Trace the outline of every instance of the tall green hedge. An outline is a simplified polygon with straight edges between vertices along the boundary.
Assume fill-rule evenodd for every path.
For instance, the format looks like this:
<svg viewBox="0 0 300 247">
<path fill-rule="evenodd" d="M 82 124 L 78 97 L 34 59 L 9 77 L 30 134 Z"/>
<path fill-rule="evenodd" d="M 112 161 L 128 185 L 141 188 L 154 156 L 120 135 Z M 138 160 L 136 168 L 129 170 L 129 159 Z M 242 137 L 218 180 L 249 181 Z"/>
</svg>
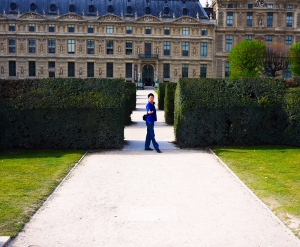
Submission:
<svg viewBox="0 0 300 247">
<path fill-rule="evenodd" d="M 163 82 L 165 83 L 159 83 L 158 92 L 158 109 L 160 110 L 164 110 L 164 102 L 165 92 L 165 88 L 167 83 Z"/>
<path fill-rule="evenodd" d="M 171 83 L 167 83 L 165 89 L 164 108 L 164 112 L 165 122 L 168 124 L 173 125 L 174 123 L 174 97 L 177 83 L 175 83 L 169 82 Z"/>
<path fill-rule="evenodd" d="M 124 124 L 119 124 L 124 122 L 124 95 L 125 89 L 124 82 L 120 79 L 42 79 L 40 80 L 4 80 L 0 81 L 0 102 L 1 108 L 0 113 L 1 117 L 0 124 L 1 128 L 0 145 L 1 149 L 14 147 L 37 148 L 53 148 L 57 149 L 74 148 L 86 149 L 97 148 L 122 148 L 124 137 Z"/>
<path fill-rule="evenodd" d="M 284 139 L 283 135 L 287 122 L 287 116 L 282 106 L 283 98 L 286 89 L 284 80 L 280 80 L 256 78 L 252 79 L 228 80 L 224 79 L 180 79 L 175 94 L 174 130 L 177 142 L 180 147 L 191 147 L 213 145 L 243 145 L 266 144 L 276 144 L 281 143 Z"/>
<path fill-rule="evenodd" d="M 124 124 L 127 125 L 131 124 L 131 119 L 132 109 L 133 111 L 136 107 L 136 87 L 134 83 L 130 82 L 125 82 L 125 103 L 124 120 Z"/>
</svg>

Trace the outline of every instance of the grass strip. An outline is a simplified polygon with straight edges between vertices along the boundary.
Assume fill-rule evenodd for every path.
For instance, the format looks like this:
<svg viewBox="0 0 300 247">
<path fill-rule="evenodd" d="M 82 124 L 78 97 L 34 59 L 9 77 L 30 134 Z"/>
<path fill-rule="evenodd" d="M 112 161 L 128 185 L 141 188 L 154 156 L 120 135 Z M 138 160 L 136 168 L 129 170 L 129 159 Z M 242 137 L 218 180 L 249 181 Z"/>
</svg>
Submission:
<svg viewBox="0 0 300 247">
<path fill-rule="evenodd" d="M 299 238 L 300 236 L 300 148 L 284 146 L 254 146 L 252 147 L 216 147 L 212 148 L 216 155 L 223 160 L 238 177 L 265 203 Z"/>
<path fill-rule="evenodd" d="M 71 169 L 80 159 L 85 152 L 82 150 L 62 150 L 58 151 L 52 150 L 34 151 L 15 150 L 11 151 L 0 152 L 0 226 L 0 236 L 8 236 L 15 237 L 23 228 L 30 218 L 37 210 L 58 185 Z"/>
</svg>

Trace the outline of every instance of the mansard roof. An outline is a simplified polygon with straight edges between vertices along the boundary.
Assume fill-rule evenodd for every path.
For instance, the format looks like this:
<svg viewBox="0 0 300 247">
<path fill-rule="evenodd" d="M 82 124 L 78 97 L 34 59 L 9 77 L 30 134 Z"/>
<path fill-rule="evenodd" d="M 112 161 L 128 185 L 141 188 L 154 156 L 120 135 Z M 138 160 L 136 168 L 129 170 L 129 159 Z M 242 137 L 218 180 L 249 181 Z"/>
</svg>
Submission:
<svg viewBox="0 0 300 247">
<path fill-rule="evenodd" d="M 0 11 L 4 14 L 14 14 L 31 12 L 35 12 L 42 15 L 46 14 L 61 15 L 73 13 L 78 15 L 101 16 L 109 14 L 113 14 L 119 16 L 125 16 L 140 17 L 146 15 L 150 15 L 163 18 L 171 18 L 175 16 L 178 18 L 182 16 L 189 16 L 195 18 L 197 16 L 201 19 L 208 19 L 208 16 L 201 5 L 200 0 L 0 0 Z"/>
</svg>

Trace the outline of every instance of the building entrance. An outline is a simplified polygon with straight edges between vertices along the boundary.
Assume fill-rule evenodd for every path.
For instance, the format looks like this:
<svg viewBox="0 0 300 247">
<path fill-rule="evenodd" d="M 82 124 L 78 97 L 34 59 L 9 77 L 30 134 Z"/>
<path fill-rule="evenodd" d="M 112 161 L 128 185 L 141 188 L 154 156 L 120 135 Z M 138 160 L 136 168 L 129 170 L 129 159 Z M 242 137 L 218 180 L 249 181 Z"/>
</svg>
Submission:
<svg viewBox="0 0 300 247">
<path fill-rule="evenodd" d="M 152 65 L 151 65 L 148 64 L 143 66 L 142 75 L 142 81 L 145 86 L 155 86 L 154 77 L 154 69 Z"/>
</svg>

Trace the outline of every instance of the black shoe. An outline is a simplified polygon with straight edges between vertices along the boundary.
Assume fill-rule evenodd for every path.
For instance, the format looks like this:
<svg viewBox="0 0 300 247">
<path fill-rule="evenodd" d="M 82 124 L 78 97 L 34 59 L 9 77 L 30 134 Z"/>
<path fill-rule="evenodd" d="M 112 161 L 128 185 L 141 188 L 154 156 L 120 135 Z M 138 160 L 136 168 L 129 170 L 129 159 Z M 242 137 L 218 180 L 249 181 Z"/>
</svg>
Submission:
<svg viewBox="0 0 300 247">
<path fill-rule="evenodd" d="M 158 153 L 162 153 L 160 149 L 156 149 L 156 150 Z"/>
<path fill-rule="evenodd" d="M 150 148 L 145 148 L 145 151 L 152 151 L 153 149 L 149 147 Z"/>
</svg>

